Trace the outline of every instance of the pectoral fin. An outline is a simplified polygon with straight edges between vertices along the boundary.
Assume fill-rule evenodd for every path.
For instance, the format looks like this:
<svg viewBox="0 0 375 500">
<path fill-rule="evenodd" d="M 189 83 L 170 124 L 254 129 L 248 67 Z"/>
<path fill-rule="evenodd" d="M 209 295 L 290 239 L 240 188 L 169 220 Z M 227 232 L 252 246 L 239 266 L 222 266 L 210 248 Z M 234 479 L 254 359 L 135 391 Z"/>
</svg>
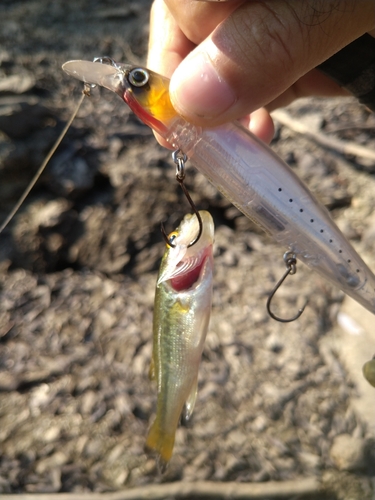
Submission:
<svg viewBox="0 0 375 500">
<path fill-rule="evenodd" d="M 184 405 L 181 416 L 181 421 L 183 425 L 190 421 L 195 405 L 197 394 L 198 383 L 198 379 L 196 378 L 193 384 L 189 395 Z"/>
</svg>

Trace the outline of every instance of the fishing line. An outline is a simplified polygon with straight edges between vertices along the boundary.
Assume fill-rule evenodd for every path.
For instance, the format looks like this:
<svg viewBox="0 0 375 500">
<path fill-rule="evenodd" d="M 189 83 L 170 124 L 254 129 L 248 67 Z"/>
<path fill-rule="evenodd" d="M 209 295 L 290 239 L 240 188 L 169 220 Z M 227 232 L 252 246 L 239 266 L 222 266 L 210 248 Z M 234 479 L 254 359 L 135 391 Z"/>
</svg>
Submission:
<svg viewBox="0 0 375 500">
<path fill-rule="evenodd" d="M 73 121 L 74 120 L 85 97 L 90 95 L 89 89 L 85 88 L 82 93 L 82 95 L 75 109 L 72 114 L 71 118 L 69 119 L 60 135 L 54 144 L 29 184 L 5 220 L 0 227 L 0 235 L 2 232 L 13 218 L 33 188 L 43 172 L 52 157 L 62 141 Z"/>
</svg>

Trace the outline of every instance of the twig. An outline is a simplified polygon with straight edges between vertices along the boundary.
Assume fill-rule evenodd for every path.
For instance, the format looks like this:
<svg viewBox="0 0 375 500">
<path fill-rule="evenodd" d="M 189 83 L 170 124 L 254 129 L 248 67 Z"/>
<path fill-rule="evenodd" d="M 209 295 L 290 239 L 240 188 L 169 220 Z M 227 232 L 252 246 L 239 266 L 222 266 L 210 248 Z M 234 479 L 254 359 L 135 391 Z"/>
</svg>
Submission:
<svg viewBox="0 0 375 500">
<path fill-rule="evenodd" d="M 315 131 L 311 131 L 311 128 L 300 121 L 293 118 L 286 112 L 282 110 L 276 110 L 272 112 L 272 116 L 279 122 L 287 127 L 294 132 L 302 134 L 312 140 L 326 148 L 334 150 L 342 154 L 358 156 L 375 161 L 375 151 L 350 141 L 346 142 L 330 137 L 326 137 L 323 133 Z"/>
<path fill-rule="evenodd" d="M 366 130 L 375 131 L 375 124 L 367 123 L 349 123 L 345 125 L 339 125 L 335 126 L 331 125 L 325 131 L 330 134 L 335 133 L 339 133 L 349 131 L 357 130 L 361 131 Z"/>
<path fill-rule="evenodd" d="M 295 496 L 317 494 L 321 491 L 319 481 L 315 478 L 302 478 L 292 481 L 255 483 L 217 482 L 204 481 L 191 482 L 179 482 L 151 485 L 110 493 L 87 493 L 35 494 L 0 495 L 1 500 L 35 500 L 39 499 L 48 500 L 162 500 L 169 498 L 183 499 L 188 498 L 206 499 L 210 498 L 230 500 L 253 500 L 286 499 Z"/>
</svg>

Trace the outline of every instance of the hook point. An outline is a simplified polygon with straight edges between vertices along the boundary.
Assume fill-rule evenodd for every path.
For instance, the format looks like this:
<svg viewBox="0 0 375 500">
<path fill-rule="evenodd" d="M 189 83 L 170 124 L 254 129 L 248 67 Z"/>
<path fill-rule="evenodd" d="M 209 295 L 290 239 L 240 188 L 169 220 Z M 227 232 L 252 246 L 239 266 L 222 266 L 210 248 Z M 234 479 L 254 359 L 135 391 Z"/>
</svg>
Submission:
<svg viewBox="0 0 375 500">
<path fill-rule="evenodd" d="M 297 268 L 296 269 L 297 260 L 295 254 L 291 252 L 286 252 L 283 257 L 286 265 L 286 270 L 280 280 L 276 284 L 273 290 L 269 296 L 266 305 L 268 314 L 275 320 L 281 322 L 285 323 L 292 322 L 296 320 L 301 316 L 304 311 L 307 304 L 307 300 L 302 308 L 298 310 L 298 313 L 294 316 L 290 318 L 281 318 L 274 314 L 271 310 L 271 303 L 274 296 L 277 291 L 286 279 L 288 275 L 296 274 Z"/>
</svg>

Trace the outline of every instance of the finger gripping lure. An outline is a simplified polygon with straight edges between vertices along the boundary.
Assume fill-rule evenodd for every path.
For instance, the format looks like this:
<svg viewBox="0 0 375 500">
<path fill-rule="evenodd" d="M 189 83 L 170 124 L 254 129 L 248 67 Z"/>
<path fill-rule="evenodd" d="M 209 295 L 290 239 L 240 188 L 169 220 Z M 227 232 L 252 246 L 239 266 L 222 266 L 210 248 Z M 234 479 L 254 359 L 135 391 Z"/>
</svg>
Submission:
<svg viewBox="0 0 375 500">
<path fill-rule="evenodd" d="M 162 136 L 174 147 L 184 152 L 190 160 L 237 208 L 312 269 L 346 293 L 370 311 L 375 313 L 375 277 L 332 220 L 327 210 L 321 205 L 297 176 L 271 149 L 238 123 L 234 122 L 210 129 L 193 126 L 176 113 L 169 99 L 169 80 L 145 68 L 119 64 L 101 64 L 85 61 L 71 61 L 64 64 L 63 69 L 69 74 L 85 82 L 103 86 L 116 93 L 125 101 L 141 120 Z"/>
</svg>

